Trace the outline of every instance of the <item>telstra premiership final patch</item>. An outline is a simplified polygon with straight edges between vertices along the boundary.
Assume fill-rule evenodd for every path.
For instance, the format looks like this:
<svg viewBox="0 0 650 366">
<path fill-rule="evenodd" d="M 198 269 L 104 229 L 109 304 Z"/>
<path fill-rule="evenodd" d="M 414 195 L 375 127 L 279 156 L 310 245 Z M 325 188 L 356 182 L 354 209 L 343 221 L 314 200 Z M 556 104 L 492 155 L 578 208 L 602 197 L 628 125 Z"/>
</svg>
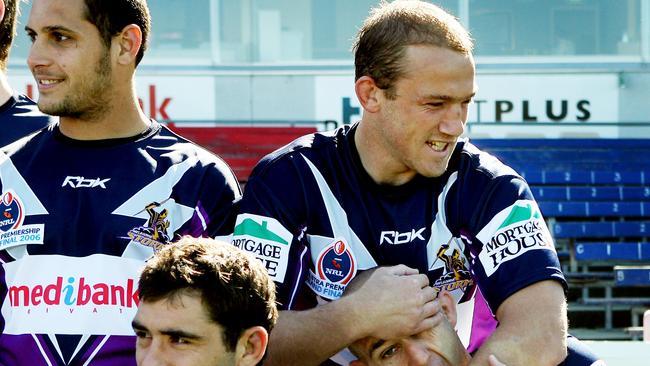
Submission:
<svg viewBox="0 0 650 366">
<path fill-rule="evenodd" d="M 340 298 L 347 285 L 356 274 L 357 268 L 355 257 L 349 247 L 342 238 L 338 238 L 331 244 L 323 249 L 318 256 L 315 263 L 315 269 L 316 273 L 310 270 L 309 277 L 306 284 L 317 294 L 322 297 L 332 300 Z"/>
</svg>

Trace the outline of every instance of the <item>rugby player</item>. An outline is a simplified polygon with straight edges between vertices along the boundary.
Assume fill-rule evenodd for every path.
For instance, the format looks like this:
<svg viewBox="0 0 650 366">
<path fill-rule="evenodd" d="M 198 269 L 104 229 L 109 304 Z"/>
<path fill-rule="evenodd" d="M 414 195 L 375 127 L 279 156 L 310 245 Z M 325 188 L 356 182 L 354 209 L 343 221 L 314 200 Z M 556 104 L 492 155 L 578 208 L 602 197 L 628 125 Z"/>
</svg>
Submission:
<svg viewBox="0 0 650 366">
<path fill-rule="evenodd" d="M 223 160 L 208 151 L 177 135 L 156 121 L 146 117 L 140 108 L 134 86 L 135 69 L 142 59 L 149 39 L 150 18 L 146 0 L 34 0 L 25 30 L 32 42 L 27 62 L 39 88 L 38 107 L 42 112 L 61 117 L 58 122 L 0 150 L 0 254 L 3 275 L 0 281 L 0 292 L 3 296 L 0 342 L 0 362 L 5 366 L 30 365 L 135 365 L 135 337 L 130 323 L 137 309 L 137 278 L 144 261 L 170 242 L 183 235 L 225 238 L 231 234 L 241 193 L 235 176 Z"/>
<path fill-rule="evenodd" d="M 269 344 L 269 365 L 289 365 L 348 364 L 351 355 L 336 352 L 362 338 L 397 339 L 413 336 L 438 325 L 443 318 L 435 293 L 446 289 L 458 304 L 458 336 L 473 357 L 469 365 L 487 365 L 491 353 L 507 365 L 557 365 L 567 356 L 566 284 L 549 231 L 525 180 L 512 169 L 462 138 L 470 105 L 477 89 L 471 36 L 455 18 L 438 7 L 425 1 L 401 0 L 382 3 L 373 10 L 360 29 L 355 44 L 355 92 L 363 110 L 361 120 L 349 126 L 305 136 L 265 157 L 254 169 L 247 185 L 231 243 L 242 248 L 270 248 L 252 253 L 264 262 L 276 282 L 281 312 Z M 379 266 L 360 288 L 349 296 L 341 297 L 358 272 Z"/>
</svg>

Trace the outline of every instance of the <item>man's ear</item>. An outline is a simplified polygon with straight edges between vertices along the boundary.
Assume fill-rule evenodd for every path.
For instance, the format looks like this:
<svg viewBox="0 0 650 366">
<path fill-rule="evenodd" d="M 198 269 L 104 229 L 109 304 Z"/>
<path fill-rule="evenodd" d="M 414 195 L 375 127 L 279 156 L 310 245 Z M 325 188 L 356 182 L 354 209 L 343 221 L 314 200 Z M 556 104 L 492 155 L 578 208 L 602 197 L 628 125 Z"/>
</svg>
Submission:
<svg viewBox="0 0 650 366">
<path fill-rule="evenodd" d="M 142 32 L 139 26 L 134 24 L 131 24 L 124 27 L 123 29 L 114 39 L 119 47 L 118 62 L 125 65 L 135 61 L 137 55 L 142 45 Z"/>
<path fill-rule="evenodd" d="M 236 366 L 255 366 L 261 361 L 266 351 L 269 335 L 265 328 L 259 326 L 255 326 L 245 330 L 238 340 L 235 352 Z"/>
<path fill-rule="evenodd" d="M 444 313 L 451 325 L 455 328 L 457 320 L 456 303 L 454 299 L 448 291 L 443 290 L 438 293 L 438 299 L 441 305 L 443 313 Z"/>
<path fill-rule="evenodd" d="M 375 80 L 368 76 L 363 76 L 355 82 L 355 92 L 360 103 L 363 108 L 367 111 L 371 113 L 376 113 L 379 109 L 379 102 L 380 98 L 379 94 L 383 91 L 376 85 Z"/>
</svg>

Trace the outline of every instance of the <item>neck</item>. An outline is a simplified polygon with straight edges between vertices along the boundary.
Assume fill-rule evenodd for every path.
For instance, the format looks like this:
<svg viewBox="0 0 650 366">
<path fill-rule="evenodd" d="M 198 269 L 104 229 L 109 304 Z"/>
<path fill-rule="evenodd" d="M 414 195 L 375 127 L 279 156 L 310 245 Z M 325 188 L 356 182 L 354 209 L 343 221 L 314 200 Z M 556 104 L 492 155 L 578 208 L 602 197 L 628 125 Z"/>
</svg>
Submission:
<svg viewBox="0 0 650 366">
<path fill-rule="evenodd" d="M 144 114 L 140 108 L 134 90 L 127 93 L 121 93 L 116 90 L 109 106 L 99 114 L 81 118 L 65 117 L 60 117 L 60 129 L 61 133 L 68 137 L 79 140 L 97 140 L 129 137 L 137 135 L 146 130 L 150 126 L 150 121 Z M 125 97 L 119 98 L 120 94 Z"/>
<path fill-rule="evenodd" d="M 13 93 L 12 89 L 9 84 L 5 75 L 4 71 L 0 70 L 0 105 L 3 105 L 6 101 L 10 100 L 9 99 Z"/>
<path fill-rule="evenodd" d="M 386 151 L 383 142 L 383 138 L 372 124 L 374 123 L 365 114 L 362 120 L 358 125 L 354 138 L 358 153 L 363 167 L 376 184 L 399 186 L 407 183 L 415 177 L 416 173 L 398 162 L 392 157 L 390 152 Z"/>
</svg>

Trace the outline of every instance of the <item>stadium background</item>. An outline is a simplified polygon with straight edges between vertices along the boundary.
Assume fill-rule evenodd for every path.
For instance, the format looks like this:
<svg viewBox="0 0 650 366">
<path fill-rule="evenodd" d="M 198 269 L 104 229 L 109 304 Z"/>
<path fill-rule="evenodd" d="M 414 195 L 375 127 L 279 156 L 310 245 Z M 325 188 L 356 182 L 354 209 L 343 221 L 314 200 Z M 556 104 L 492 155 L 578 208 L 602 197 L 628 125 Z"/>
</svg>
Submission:
<svg viewBox="0 0 650 366">
<path fill-rule="evenodd" d="M 570 282 L 569 309 L 571 332 L 584 339 L 595 339 L 594 347 L 612 365 L 648 365 L 650 346 L 639 341 L 643 312 L 650 307 L 650 43 L 650 0 L 443 0 L 434 2 L 458 16 L 476 40 L 477 81 L 479 90 L 470 111 L 467 134 L 478 145 L 494 153 L 526 176 L 556 239 L 558 250 Z M 168 123 L 185 135 L 223 156 L 230 164 L 244 183 L 254 163 L 264 154 L 305 133 L 331 128 L 360 119 L 360 108 L 353 91 L 354 68 L 350 48 L 354 34 L 376 0 L 148 0 L 153 19 L 151 46 L 138 70 L 137 87 L 143 109 L 151 117 Z M 24 62 L 30 45 L 23 31 L 30 5 L 25 4 L 20 19 L 19 34 L 10 58 L 9 81 L 20 91 L 34 96 L 33 80 Z"/>
</svg>

